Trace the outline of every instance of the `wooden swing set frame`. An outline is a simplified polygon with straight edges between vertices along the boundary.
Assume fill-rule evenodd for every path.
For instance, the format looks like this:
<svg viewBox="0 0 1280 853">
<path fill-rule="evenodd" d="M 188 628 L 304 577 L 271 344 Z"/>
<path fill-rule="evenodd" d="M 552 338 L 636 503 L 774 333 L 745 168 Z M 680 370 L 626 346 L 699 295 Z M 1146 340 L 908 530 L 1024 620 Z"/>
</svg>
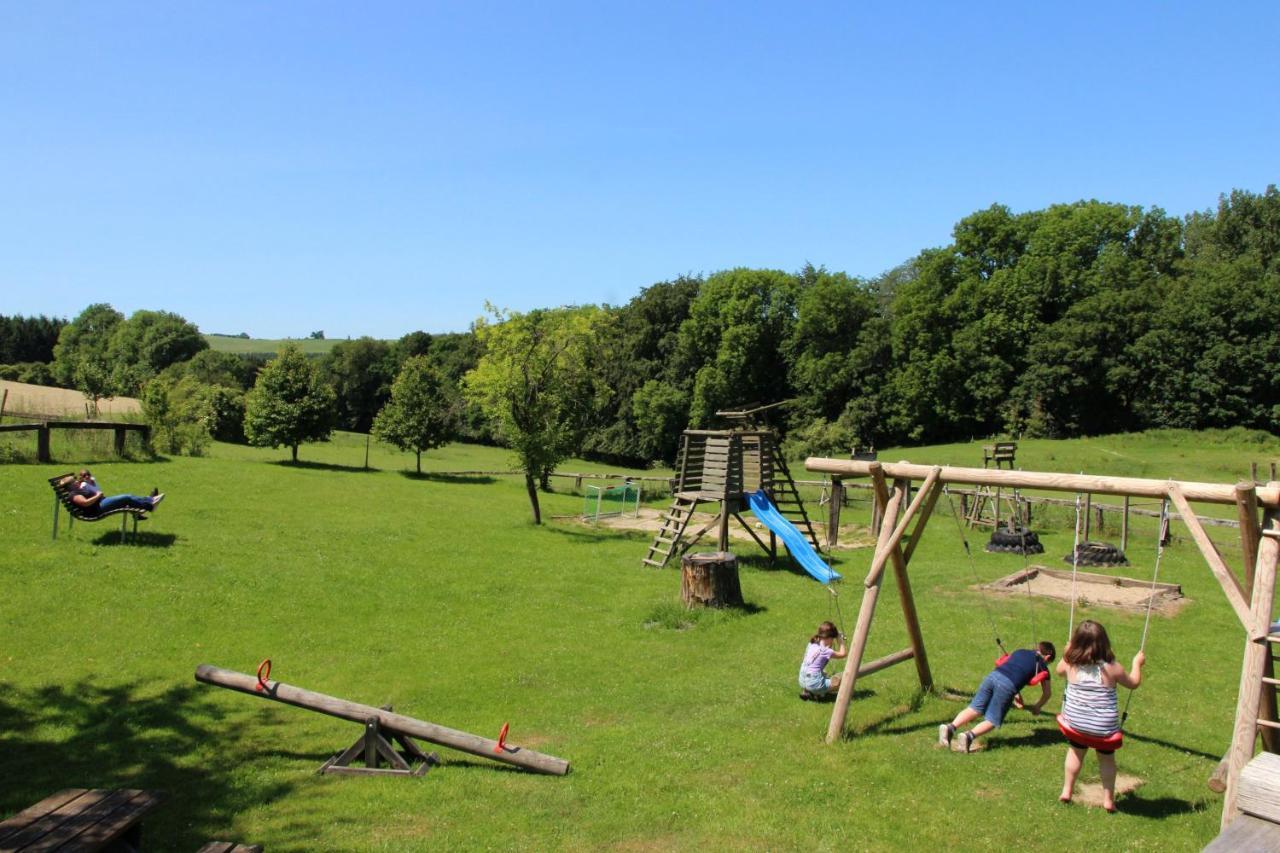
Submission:
<svg viewBox="0 0 1280 853">
<path fill-rule="evenodd" d="M 907 568 L 944 486 L 955 484 L 1162 499 L 1167 498 L 1182 519 L 1243 628 L 1245 642 L 1231 748 L 1224 759 L 1227 779 L 1221 826 L 1225 827 L 1235 817 L 1238 784 L 1243 767 L 1252 759 L 1259 729 L 1267 752 L 1280 753 L 1280 724 L 1277 719 L 1271 643 L 1280 644 L 1280 635 L 1270 635 L 1280 549 L 1280 482 L 1224 484 L 1044 472 L 983 469 L 810 457 L 805 464 L 807 470 L 830 475 L 835 482 L 845 478 L 871 478 L 875 503 L 882 520 L 847 658 L 827 732 L 828 744 L 842 738 L 857 679 L 907 660 L 914 660 L 922 689 L 931 690 L 933 685 Z M 911 645 L 907 648 L 864 664 L 863 657 L 887 565 L 892 565 Z M 1227 564 L 1190 506 L 1194 502 L 1237 506 L 1243 561 L 1244 584 Z M 915 482 L 921 483 L 912 500 L 906 501 Z M 902 544 L 914 518 L 915 526 Z"/>
</svg>

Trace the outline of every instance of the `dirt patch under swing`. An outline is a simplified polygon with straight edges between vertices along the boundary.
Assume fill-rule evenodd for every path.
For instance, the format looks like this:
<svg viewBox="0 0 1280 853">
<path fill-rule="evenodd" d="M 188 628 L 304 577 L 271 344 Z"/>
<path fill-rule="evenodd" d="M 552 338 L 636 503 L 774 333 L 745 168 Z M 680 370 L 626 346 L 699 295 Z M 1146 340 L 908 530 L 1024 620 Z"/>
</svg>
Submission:
<svg viewBox="0 0 1280 853">
<path fill-rule="evenodd" d="M 1074 595 L 1078 603 L 1133 610 L 1146 610 L 1149 604 L 1153 610 L 1169 616 L 1174 615 L 1190 601 L 1184 597 L 1179 584 L 1157 583 L 1124 577 L 1085 572 L 1077 572 L 1074 583 Z M 1071 572 L 1033 565 L 986 585 L 982 588 L 1010 594 L 1028 594 L 1070 602 L 1073 595 L 1073 580 Z"/>
</svg>

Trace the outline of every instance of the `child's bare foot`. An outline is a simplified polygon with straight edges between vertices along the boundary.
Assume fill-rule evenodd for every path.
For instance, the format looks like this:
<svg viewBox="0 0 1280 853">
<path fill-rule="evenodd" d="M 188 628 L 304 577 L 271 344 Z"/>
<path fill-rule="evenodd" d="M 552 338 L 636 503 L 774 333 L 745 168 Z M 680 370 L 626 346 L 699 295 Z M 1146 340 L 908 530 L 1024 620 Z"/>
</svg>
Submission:
<svg viewBox="0 0 1280 853">
<path fill-rule="evenodd" d="M 1062 794 L 1058 799 L 1059 802 L 1065 804 L 1072 804 L 1072 796 L 1069 794 Z"/>
</svg>

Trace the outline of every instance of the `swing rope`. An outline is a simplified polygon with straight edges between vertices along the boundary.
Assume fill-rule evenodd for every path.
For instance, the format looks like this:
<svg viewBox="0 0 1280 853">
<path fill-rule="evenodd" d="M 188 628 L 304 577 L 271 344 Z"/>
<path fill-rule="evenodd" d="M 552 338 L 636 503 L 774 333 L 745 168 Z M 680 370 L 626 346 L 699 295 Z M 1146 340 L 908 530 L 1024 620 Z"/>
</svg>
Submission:
<svg viewBox="0 0 1280 853">
<path fill-rule="evenodd" d="M 1074 615 L 1075 611 L 1079 553 L 1081 520 L 1081 498 L 1078 492 L 1075 501 L 1075 524 L 1072 557 L 1072 579 L 1068 637 L 1072 637 L 1074 630 Z"/>
<path fill-rule="evenodd" d="M 1166 497 L 1162 502 L 1160 521 L 1157 536 L 1157 550 L 1143 630 L 1140 641 L 1139 651 L 1144 652 L 1149 629 L 1158 578 L 1165 545 L 1165 538 L 1169 522 L 1169 502 Z M 1120 720 L 1120 727 L 1123 729 L 1129 713 L 1129 709 L 1135 690 L 1130 689 L 1128 693 Z"/>
<path fill-rule="evenodd" d="M 990 626 L 995 643 L 1003 655 L 1008 655 L 1001 638 L 987 597 L 987 593 L 976 570 L 970 546 L 949 488 L 945 485 L 943 489 L 947 497 L 953 519 L 962 542 L 970 572 L 981 594 L 980 598 Z"/>
</svg>

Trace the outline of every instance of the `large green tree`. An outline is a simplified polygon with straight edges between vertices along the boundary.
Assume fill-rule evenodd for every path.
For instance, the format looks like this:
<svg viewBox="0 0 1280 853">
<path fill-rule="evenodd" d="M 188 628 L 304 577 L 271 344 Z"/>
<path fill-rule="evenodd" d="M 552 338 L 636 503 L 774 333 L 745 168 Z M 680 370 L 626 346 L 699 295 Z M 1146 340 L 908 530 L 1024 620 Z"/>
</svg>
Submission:
<svg viewBox="0 0 1280 853">
<path fill-rule="evenodd" d="M 499 437 L 513 449 L 524 475 L 535 524 L 542 523 L 537 488 L 558 463 L 579 450 L 593 410 L 610 391 L 597 372 L 601 350 L 594 342 L 607 336 L 610 314 L 596 307 L 542 309 L 524 313 L 505 313 L 490 307 L 492 319 L 478 321 L 475 331 L 486 351 L 477 365 L 464 379 L 465 393 L 495 425 Z"/>
<path fill-rule="evenodd" d="M 357 432 L 369 432 L 376 415 L 386 403 L 390 394 L 390 385 L 396 374 L 391 344 L 368 337 L 362 337 L 355 340 L 336 343 L 333 348 L 321 361 L 321 368 L 326 380 L 334 388 L 337 402 L 336 422 L 340 428 Z"/>
<path fill-rule="evenodd" d="M 111 339 L 116 330 L 124 321 L 124 316 L 106 303 L 90 305 L 61 330 L 54 352 L 53 370 L 57 381 L 66 387 L 79 389 L 90 401 L 92 414 L 96 415 L 99 400 L 116 396 L 108 350 Z"/>
<path fill-rule="evenodd" d="M 115 328 L 110 338 L 106 354 L 111 366 L 112 383 L 115 393 L 131 396 L 138 395 L 148 380 L 170 365 L 186 361 L 202 351 L 208 349 L 208 345 L 196 326 L 175 313 L 163 311 L 139 310 Z"/>
<path fill-rule="evenodd" d="M 403 450 L 415 452 L 417 473 L 421 473 L 421 452 L 445 445 L 453 438 L 455 418 L 453 395 L 449 394 L 443 377 L 425 355 L 408 357 L 391 387 L 389 401 L 377 415 L 372 424 L 372 434 L 377 439 L 391 444 Z"/>
<path fill-rule="evenodd" d="M 318 367 L 309 361 L 300 348 L 293 344 L 286 344 L 261 371 L 256 384 L 246 397 L 244 427 L 247 442 L 256 446 L 290 446 L 292 461 L 297 462 L 299 444 L 308 441 L 328 441 L 334 425 L 334 391 L 322 380 Z"/>
<path fill-rule="evenodd" d="M 710 426 L 718 409 L 747 402 L 772 402 L 786 398 L 790 391 L 783 353 L 784 344 L 791 335 L 795 317 L 795 303 L 798 287 L 794 277 L 780 271 L 741 268 L 713 274 L 703 283 L 685 321 L 681 324 L 674 359 L 678 372 L 693 377 L 690 399 L 689 422 L 695 426 Z"/>
</svg>

